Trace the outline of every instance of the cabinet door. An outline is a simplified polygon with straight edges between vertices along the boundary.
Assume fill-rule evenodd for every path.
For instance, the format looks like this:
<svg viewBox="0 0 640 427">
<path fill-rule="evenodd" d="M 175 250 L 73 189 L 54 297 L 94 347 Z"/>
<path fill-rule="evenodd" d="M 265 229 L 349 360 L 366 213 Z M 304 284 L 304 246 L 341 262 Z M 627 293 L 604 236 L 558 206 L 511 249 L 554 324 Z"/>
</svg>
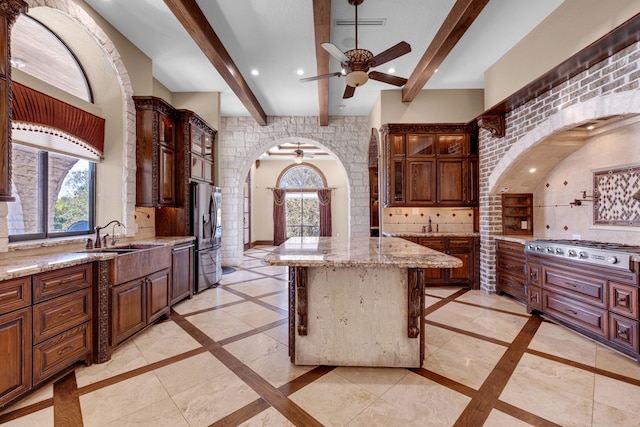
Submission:
<svg viewBox="0 0 640 427">
<path fill-rule="evenodd" d="M 146 323 L 145 279 L 139 279 L 113 287 L 111 291 L 111 304 L 112 308 L 111 331 L 111 344 L 116 345 L 145 327 Z"/>
<path fill-rule="evenodd" d="M 436 134 L 406 134 L 406 157 L 413 157 L 424 156 L 433 157 L 436 153 Z"/>
<path fill-rule="evenodd" d="M 192 154 L 201 155 L 203 154 L 203 147 L 204 133 L 193 125 L 191 125 L 191 145 L 190 150 Z"/>
<path fill-rule="evenodd" d="M 161 204 L 164 205 L 173 205 L 175 202 L 175 193 L 174 189 L 175 183 L 175 151 L 163 146 L 159 146 L 159 156 L 160 154 L 159 163 L 160 167 L 158 189 L 159 193 L 158 197 Z"/>
<path fill-rule="evenodd" d="M 417 160 L 407 160 L 407 180 L 406 184 L 408 192 L 407 202 L 410 206 L 419 205 L 430 205 L 436 203 L 436 161 L 434 157 L 433 159 Z"/>
<path fill-rule="evenodd" d="M 461 267 L 448 269 L 449 275 L 448 283 L 454 283 L 469 284 L 473 283 L 473 256 L 472 252 L 468 251 L 447 251 L 448 254 L 459 259 L 464 263 Z"/>
<path fill-rule="evenodd" d="M 438 164 L 438 194 L 437 198 L 439 203 L 445 205 L 463 205 L 465 201 L 466 175 L 464 159 L 439 159 Z"/>
<path fill-rule="evenodd" d="M 31 329 L 32 325 L 31 316 L 31 308 L 29 307 L 0 316 L 0 352 L 1 356 L 0 371 L 0 407 L 30 389 L 32 385 L 32 348 Z"/>
<path fill-rule="evenodd" d="M 191 246 L 174 248 L 172 254 L 172 272 L 171 295 L 171 306 L 183 299 L 191 296 L 193 289 L 193 246 Z"/>
<path fill-rule="evenodd" d="M 437 151 L 439 156 L 465 156 L 469 154 L 468 139 L 467 134 L 460 134 L 438 135 Z"/>
<path fill-rule="evenodd" d="M 168 116 L 162 113 L 159 113 L 158 122 L 159 130 L 158 135 L 159 139 L 159 143 L 168 147 L 174 148 L 175 139 L 174 120 Z"/>
<path fill-rule="evenodd" d="M 467 187 L 465 193 L 465 204 L 472 206 L 479 206 L 479 163 L 478 159 L 474 157 L 467 160 Z"/>
<path fill-rule="evenodd" d="M 147 292 L 147 312 L 148 314 L 147 323 L 151 323 L 153 322 L 163 315 L 169 313 L 169 287 L 170 283 L 169 268 L 150 275 L 146 280 Z"/>
</svg>

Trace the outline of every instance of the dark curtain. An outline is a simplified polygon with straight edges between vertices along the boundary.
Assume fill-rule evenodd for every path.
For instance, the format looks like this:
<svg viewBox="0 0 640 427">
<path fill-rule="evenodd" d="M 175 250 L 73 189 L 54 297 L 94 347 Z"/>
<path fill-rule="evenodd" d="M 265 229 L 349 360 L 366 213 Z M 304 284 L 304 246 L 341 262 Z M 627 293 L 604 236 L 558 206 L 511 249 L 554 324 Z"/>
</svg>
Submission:
<svg viewBox="0 0 640 427">
<path fill-rule="evenodd" d="M 331 189 L 318 189 L 318 195 L 320 215 L 320 236 L 326 236 L 330 237 L 332 234 L 331 207 Z"/>
<path fill-rule="evenodd" d="M 274 245 L 278 246 L 286 240 L 286 212 L 285 201 L 286 191 L 283 189 L 276 189 L 273 190 L 274 201 L 273 210 L 274 232 Z"/>
</svg>

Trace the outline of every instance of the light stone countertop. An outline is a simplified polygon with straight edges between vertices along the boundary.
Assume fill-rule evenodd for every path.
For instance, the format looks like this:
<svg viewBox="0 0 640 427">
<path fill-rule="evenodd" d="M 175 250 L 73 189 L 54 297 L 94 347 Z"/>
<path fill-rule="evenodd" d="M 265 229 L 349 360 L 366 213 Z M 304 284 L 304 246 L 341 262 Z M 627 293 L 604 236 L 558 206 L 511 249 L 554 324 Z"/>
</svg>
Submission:
<svg viewBox="0 0 640 427">
<path fill-rule="evenodd" d="M 307 267 L 370 267 L 393 266 L 403 268 L 457 268 L 462 266 L 462 261 L 457 258 L 396 237 L 352 238 L 324 237 L 309 237 L 305 238 L 291 238 L 262 259 L 266 263 L 272 265 Z"/>
<path fill-rule="evenodd" d="M 116 257 L 115 253 L 102 252 L 98 249 L 94 249 L 88 252 L 80 246 L 67 246 L 51 247 L 49 252 L 36 254 L 29 250 L 22 250 L 5 253 L 0 260 L 0 280 L 6 280 L 59 269 L 101 260 L 107 260 Z M 193 241 L 195 237 L 189 236 L 179 237 L 159 237 L 154 239 L 134 240 L 122 240 L 117 245 L 108 247 L 121 247 L 130 244 L 169 245 L 173 246 Z"/>
<path fill-rule="evenodd" d="M 473 232 L 426 232 L 424 233 L 420 232 L 382 232 L 383 236 L 388 237 L 479 237 L 481 233 Z"/>
</svg>

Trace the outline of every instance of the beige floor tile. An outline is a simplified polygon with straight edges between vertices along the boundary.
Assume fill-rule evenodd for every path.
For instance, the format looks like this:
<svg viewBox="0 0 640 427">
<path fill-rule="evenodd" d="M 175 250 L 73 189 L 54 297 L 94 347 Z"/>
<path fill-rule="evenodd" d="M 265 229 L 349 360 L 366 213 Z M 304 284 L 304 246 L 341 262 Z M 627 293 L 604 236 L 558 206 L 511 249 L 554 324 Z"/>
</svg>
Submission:
<svg viewBox="0 0 640 427">
<path fill-rule="evenodd" d="M 452 302 L 440 308 L 426 316 L 426 319 L 435 322 L 466 330 L 469 325 L 479 316 L 485 311 L 484 309 Z"/>
<path fill-rule="evenodd" d="M 202 313 L 187 317 L 187 320 L 215 341 L 219 341 L 226 338 L 252 330 L 253 327 L 231 316 L 225 314 L 221 312 L 223 310 L 214 310 L 214 311 Z"/>
<path fill-rule="evenodd" d="M 594 374 L 553 361 L 525 354 L 518 365 L 507 385 L 499 398 L 506 402 L 564 426 L 583 426 L 590 425 L 592 417 L 592 404 L 595 378 Z"/>
<path fill-rule="evenodd" d="M 508 342 L 512 342 L 526 323 L 528 319 L 524 317 L 505 313 L 488 310 L 484 310 L 484 312 L 477 317 L 467 326 L 467 330 L 484 336 Z"/>
<path fill-rule="evenodd" d="M 636 427 L 640 426 L 640 415 L 637 413 L 630 413 L 604 404 L 596 401 L 594 402 L 593 417 L 593 427 Z"/>
<path fill-rule="evenodd" d="M 456 299 L 457 301 L 480 305 L 486 307 L 491 307 L 497 309 L 508 311 L 518 314 L 527 315 L 526 306 L 525 304 L 508 296 L 502 296 L 495 294 L 489 294 L 483 291 L 477 290 L 471 290 Z"/>
<path fill-rule="evenodd" d="M 106 424 L 122 418 L 150 405 L 165 400 L 170 397 L 154 373 L 149 372 L 80 396 L 80 401 L 84 426 L 97 426 Z"/>
<path fill-rule="evenodd" d="M 505 352 L 506 347 L 462 335 L 457 334 L 450 341 L 430 355 L 424 362 L 424 368 L 478 390 Z"/>
<path fill-rule="evenodd" d="M 255 297 L 279 291 L 283 291 L 287 289 L 287 285 L 284 281 L 271 278 L 262 278 L 264 279 L 255 280 L 248 282 L 229 285 L 229 287 L 236 291 Z"/>
<path fill-rule="evenodd" d="M 232 373 L 227 373 L 212 380 L 199 384 L 172 397 L 174 401 L 191 427 L 206 426 L 239 409 L 257 399 L 259 395 Z"/>
<path fill-rule="evenodd" d="M 200 293 L 193 295 L 191 299 L 186 299 L 171 308 L 181 315 L 212 308 L 217 306 L 242 300 L 242 298 L 231 293 L 220 287 L 216 287 L 214 288 L 210 288 Z"/>
<path fill-rule="evenodd" d="M 447 286 L 439 287 L 435 286 L 433 287 L 429 286 L 425 288 L 425 294 L 433 296 L 437 296 L 442 298 L 446 298 L 463 288 L 456 286 Z"/>
<path fill-rule="evenodd" d="M 285 324 L 265 331 L 264 333 L 269 336 L 275 339 L 284 345 L 288 346 L 289 340 L 289 333 L 288 335 L 289 328 L 288 324 Z"/>
<path fill-rule="evenodd" d="M 294 427 L 294 425 L 290 422 L 282 415 L 276 410 L 272 406 L 266 410 L 262 412 L 243 423 L 239 424 L 239 427 Z"/>
<path fill-rule="evenodd" d="M 421 427 L 425 425 L 421 419 L 417 419 L 406 413 L 382 399 L 378 399 L 374 402 L 347 424 L 348 427 Z"/>
<path fill-rule="evenodd" d="M 226 345 L 223 347 L 244 363 L 246 364 L 259 358 L 267 356 L 272 353 L 286 347 L 285 345 L 267 335 L 262 333 L 258 333 Z"/>
<path fill-rule="evenodd" d="M 54 427 L 54 412 L 53 407 L 49 407 L 33 413 L 8 422 L 2 424 L 3 427 Z"/>
<path fill-rule="evenodd" d="M 353 419 L 376 400 L 376 396 L 360 387 L 354 384 L 332 371 L 319 379 L 292 394 L 288 397 L 325 426 L 343 426 Z"/>
<path fill-rule="evenodd" d="M 527 423 L 502 412 L 494 409 L 492 410 L 487 419 L 483 425 L 483 427 L 526 427 L 532 425 Z"/>
<path fill-rule="evenodd" d="M 260 298 L 263 302 L 270 304 L 283 310 L 288 310 L 288 293 L 285 291 L 280 293 L 266 297 Z"/>
<path fill-rule="evenodd" d="M 261 278 L 264 278 L 264 276 L 247 270 L 236 270 L 235 272 L 224 275 L 222 277 L 220 284 L 224 285 L 228 285 L 242 282 L 249 281 Z"/>
<path fill-rule="evenodd" d="M 598 402 L 625 412 L 635 414 L 640 414 L 640 387 L 638 386 L 599 375 L 595 375 L 595 387 L 594 400 Z"/>
<path fill-rule="evenodd" d="M 419 420 L 422 426 L 451 426 L 462 412 L 470 400 L 470 398 L 418 375 L 411 374 L 404 377 L 380 398 L 397 408 L 403 414 L 407 415 L 410 419 Z"/>
<path fill-rule="evenodd" d="M 401 368 L 382 368 L 360 367 L 337 367 L 334 372 L 351 382 L 379 397 L 387 391 L 410 372 Z"/>
<path fill-rule="evenodd" d="M 429 296 L 427 295 L 425 298 L 425 308 L 427 308 L 441 301 L 443 299 L 437 297 Z"/>
<path fill-rule="evenodd" d="M 280 275 L 285 273 L 287 269 L 287 267 L 280 266 L 264 265 L 263 266 L 257 267 L 252 269 L 252 271 L 262 274 L 270 276 Z"/>
<path fill-rule="evenodd" d="M 206 352 L 155 370 L 154 372 L 167 391 L 171 396 L 175 395 L 188 389 L 222 375 L 230 372 L 227 367 L 210 353 Z"/>
<path fill-rule="evenodd" d="M 95 364 L 88 366 L 82 366 L 76 369 L 75 374 L 78 387 L 82 387 L 135 369 L 150 364 L 139 349 L 131 339 L 116 349 L 112 354 L 111 359 L 105 363 Z"/>
<path fill-rule="evenodd" d="M 595 366 L 597 343 L 565 327 L 555 324 L 547 322 L 543 322 L 530 343 L 529 348 L 585 364 L 589 366 Z"/>
<path fill-rule="evenodd" d="M 143 426 L 164 427 L 189 427 L 189 425 L 175 404 L 171 399 L 168 398 L 145 407 L 126 416 L 104 425 L 106 427 L 139 427 Z"/>
<path fill-rule="evenodd" d="M 159 323 L 135 336 L 132 340 L 149 363 L 153 363 L 200 347 L 202 346 L 185 331 L 173 321 L 167 321 Z"/>
<path fill-rule="evenodd" d="M 258 267 L 260 267 L 264 265 L 262 259 L 258 258 L 250 257 L 244 257 L 242 261 L 239 266 L 240 267 L 246 269 L 252 269 Z"/>
<path fill-rule="evenodd" d="M 0 410 L 0 414 L 3 414 L 17 410 L 45 400 L 53 398 L 53 382 L 50 382 L 45 385 L 41 387 L 25 397 L 21 399 L 12 405 L 8 407 L 3 410 Z"/>
<path fill-rule="evenodd" d="M 250 368 L 275 387 L 279 387 L 312 370 L 315 366 L 302 366 L 291 363 L 287 347 L 279 347 L 277 350 L 266 355 L 252 360 L 247 363 Z"/>
<path fill-rule="evenodd" d="M 636 359 L 604 346 L 600 344 L 596 344 L 596 367 L 602 369 L 640 380 L 640 364 Z"/>
<path fill-rule="evenodd" d="M 255 328 L 257 328 L 286 318 L 287 317 L 252 302 L 246 302 L 244 303 L 224 308 L 218 311 L 219 313 L 227 316 L 231 316 Z"/>
</svg>

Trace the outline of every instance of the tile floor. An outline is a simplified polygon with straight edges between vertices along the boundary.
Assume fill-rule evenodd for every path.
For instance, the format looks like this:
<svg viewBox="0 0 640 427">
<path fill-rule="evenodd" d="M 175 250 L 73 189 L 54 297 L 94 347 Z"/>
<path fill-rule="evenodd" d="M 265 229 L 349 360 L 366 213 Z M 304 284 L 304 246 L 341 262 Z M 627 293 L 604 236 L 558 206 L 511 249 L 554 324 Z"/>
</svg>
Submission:
<svg viewBox="0 0 640 427">
<path fill-rule="evenodd" d="M 261 265 L 260 260 L 271 247 L 247 250 L 243 264 L 224 276 L 220 286 L 206 291 L 176 305 L 169 320 L 158 323 L 121 346 L 107 363 L 81 367 L 30 394 L 0 414 L 2 426 L 291 426 L 562 426 L 640 426 L 640 363 L 551 322 L 527 314 L 523 305 L 509 298 L 458 288 L 426 288 L 426 358 L 422 369 L 402 369 L 295 366 L 288 359 L 286 268 Z"/>
</svg>

